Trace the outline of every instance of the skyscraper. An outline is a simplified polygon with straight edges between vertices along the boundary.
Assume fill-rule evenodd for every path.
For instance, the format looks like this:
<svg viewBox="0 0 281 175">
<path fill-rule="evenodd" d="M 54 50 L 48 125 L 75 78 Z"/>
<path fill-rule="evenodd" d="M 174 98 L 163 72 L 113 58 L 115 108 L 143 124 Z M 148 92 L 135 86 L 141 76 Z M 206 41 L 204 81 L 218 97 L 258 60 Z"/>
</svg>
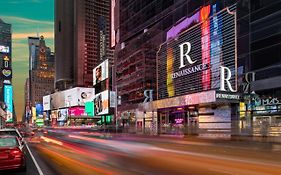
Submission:
<svg viewBox="0 0 281 175">
<path fill-rule="evenodd" d="M 30 59 L 30 69 L 31 67 L 29 78 L 30 85 L 28 86 L 30 90 L 29 95 L 31 96 L 27 99 L 31 100 L 28 102 L 26 102 L 27 105 L 34 106 L 37 104 L 42 104 L 43 96 L 52 93 L 54 90 L 54 60 L 55 62 L 54 54 L 52 53 L 50 48 L 46 46 L 45 41 L 43 36 L 39 37 L 41 38 L 35 38 L 29 37 Z M 36 42 L 31 42 L 34 41 Z"/>
<path fill-rule="evenodd" d="M 77 86 L 90 87 L 93 85 L 93 69 L 105 58 L 112 58 L 112 52 L 109 48 L 109 21 L 110 1 L 108 0 L 97 1 L 93 0 L 82 1 L 74 0 L 56 0 L 55 5 L 55 47 L 56 53 L 56 72 L 55 89 L 62 90 Z"/>
<path fill-rule="evenodd" d="M 12 51 L 11 46 L 12 48 L 11 31 L 11 24 L 6 23 L 0 19 L 0 51 L 1 69 L 1 73 L 0 80 L 1 78 L 0 85 L 1 88 L 0 93 L 0 101 L 6 102 L 5 103 L 7 107 L 7 114 L 6 121 L 9 122 L 13 122 L 15 118 L 14 113 L 13 96 L 12 75 Z"/>
</svg>

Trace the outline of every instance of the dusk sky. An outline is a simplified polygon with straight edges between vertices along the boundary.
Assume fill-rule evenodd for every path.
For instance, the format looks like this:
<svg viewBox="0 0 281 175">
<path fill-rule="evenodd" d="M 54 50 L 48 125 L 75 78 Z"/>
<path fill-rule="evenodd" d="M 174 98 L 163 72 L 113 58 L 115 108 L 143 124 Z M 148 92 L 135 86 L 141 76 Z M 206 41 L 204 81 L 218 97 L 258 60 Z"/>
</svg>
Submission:
<svg viewBox="0 0 281 175">
<path fill-rule="evenodd" d="M 13 76 L 14 96 L 15 106 L 17 117 L 21 120 L 23 112 L 24 106 L 24 87 L 25 81 L 28 76 L 28 45 L 27 36 L 36 36 L 37 32 L 45 37 L 46 41 L 46 45 L 51 48 L 52 51 L 54 51 L 54 0 L 0 0 L 0 17 L 4 22 L 12 24 L 12 56 Z"/>
</svg>

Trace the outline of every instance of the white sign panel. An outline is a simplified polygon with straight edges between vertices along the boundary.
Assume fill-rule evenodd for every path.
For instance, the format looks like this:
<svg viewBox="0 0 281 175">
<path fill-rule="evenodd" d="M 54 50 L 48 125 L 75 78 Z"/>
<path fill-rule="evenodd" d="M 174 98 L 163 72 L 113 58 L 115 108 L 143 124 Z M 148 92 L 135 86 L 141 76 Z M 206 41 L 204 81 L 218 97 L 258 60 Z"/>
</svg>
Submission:
<svg viewBox="0 0 281 175">
<path fill-rule="evenodd" d="M 10 51 L 8 46 L 6 46 L 0 45 L 0 52 L 3 53 L 9 53 Z"/>
<path fill-rule="evenodd" d="M 109 112 L 109 91 L 107 90 L 105 91 L 104 91 L 98 94 L 96 94 L 95 99 L 95 115 L 101 115 L 108 114 Z"/>
<path fill-rule="evenodd" d="M 43 110 L 46 111 L 51 109 L 51 105 L 50 102 L 51 96 L 49 95 L 45 96 L 43 98 Z"/>
<path fill-rule="evenodd" d="M 106 60 L 99 65 L 94 69 L 93 70 L 93 85 L 95 85 L 108 78 L 109 76 L 109 64 L 108 59 Z"/>
</svg>

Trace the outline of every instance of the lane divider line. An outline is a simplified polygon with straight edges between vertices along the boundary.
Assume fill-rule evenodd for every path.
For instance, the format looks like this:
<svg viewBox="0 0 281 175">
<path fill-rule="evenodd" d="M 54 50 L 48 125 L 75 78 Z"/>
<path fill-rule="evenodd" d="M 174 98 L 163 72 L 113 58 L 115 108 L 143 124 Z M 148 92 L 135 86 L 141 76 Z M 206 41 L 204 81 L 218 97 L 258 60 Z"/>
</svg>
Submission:
<svg viewBox="0 0 281 175">
<path fill-rule="evenodd" d="M 40 167 L 33 155 L 27 143 L 25 141 L 25 144 L 30 155 L 36 167 L 39 174 L 40 175 L 44 175 L 41 168 Z"/>
</svg>

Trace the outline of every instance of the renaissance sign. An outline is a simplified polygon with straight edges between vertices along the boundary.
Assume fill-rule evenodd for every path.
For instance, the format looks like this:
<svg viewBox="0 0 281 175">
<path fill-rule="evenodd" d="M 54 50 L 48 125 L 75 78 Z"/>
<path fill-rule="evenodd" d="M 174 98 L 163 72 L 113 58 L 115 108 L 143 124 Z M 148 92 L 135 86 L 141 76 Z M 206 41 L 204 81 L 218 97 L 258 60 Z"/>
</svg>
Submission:
<svg viewBox="0 0 281 175">
<path fill-rule="evenodd" d="M 205 6 L 192 16 L 185 19 L 180 23 L 172 28 L 167 33 L 167 41 L 163 44 L 161 46 L 158 52 L 158 99 L 162 99 L 175 96 L 184 95 L 191 93 L 195 93 L 208 90 L 216 90 L 233 92 L 237 91 L 236 42 L 236 29 L 235 12 L 230 12 L 229 9 L 224 9 L 219 11 L 220 7 L 217 4 Z"/>
</svg>

